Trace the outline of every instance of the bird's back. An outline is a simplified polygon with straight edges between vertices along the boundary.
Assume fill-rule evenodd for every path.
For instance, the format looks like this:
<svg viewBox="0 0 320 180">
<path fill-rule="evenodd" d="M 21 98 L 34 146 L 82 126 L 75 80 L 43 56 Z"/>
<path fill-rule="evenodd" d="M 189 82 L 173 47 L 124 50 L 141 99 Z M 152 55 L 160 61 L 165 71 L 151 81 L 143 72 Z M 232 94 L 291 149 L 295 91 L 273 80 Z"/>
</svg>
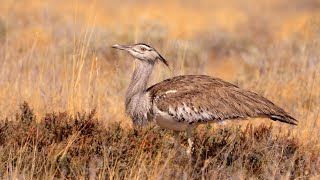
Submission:
<svg viewBox="0 0 320 180">
<path fill-rule="evenodd" d="M 273 120 L 279 121 L 291 124 L 296 124 L 297 121 L 281 108 L 277 106 L 267 99 L 259 95 L 249 91 L 241 89 L 234 85 L 217 78 L 203 75 L 185 75 L 183 76 L 177 76 L 163 81 L 148 88 L 147 91 L 151 99 L 152 104 L 155 109 L 163 114 L 164 113 L 179 122 L 185 122 L 190 124 L 195 123 L 213 121 L 222 121 L 228 119 L 255 117 L 267 117 Z M 159 112 L 152 112 L 153 114 L 157 114 Z"/>
</svg>

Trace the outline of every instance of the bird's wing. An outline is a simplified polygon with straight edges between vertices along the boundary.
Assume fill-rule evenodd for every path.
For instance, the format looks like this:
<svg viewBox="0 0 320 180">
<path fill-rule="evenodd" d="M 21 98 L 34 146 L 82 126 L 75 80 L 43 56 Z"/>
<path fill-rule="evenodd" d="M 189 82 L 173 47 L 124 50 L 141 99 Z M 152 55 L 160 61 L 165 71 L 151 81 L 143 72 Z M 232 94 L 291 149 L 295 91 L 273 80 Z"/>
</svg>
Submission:
<svg viewBox="0 0 320 180">
<path fill-rule="evenodd" d="M 202 75 L 186 75 L 184 76 L 178 76 L 163 81 L 148 88 L 147 90 L 152 100 L 153 106 L 157 108 L 157 110 L 168 115 L 181 122 L 193 123 L 197 122 L 218 121 L 229 119 L 256 117 L 266 117 L 276 121 L 279 121 L 291 124 L 296 124 L 297 120 L 292 117 L 282 109 L 267 99 L 255 93 L 241 89 L 233 84 L 226 82 L 220 79 Z"/>
</svg>

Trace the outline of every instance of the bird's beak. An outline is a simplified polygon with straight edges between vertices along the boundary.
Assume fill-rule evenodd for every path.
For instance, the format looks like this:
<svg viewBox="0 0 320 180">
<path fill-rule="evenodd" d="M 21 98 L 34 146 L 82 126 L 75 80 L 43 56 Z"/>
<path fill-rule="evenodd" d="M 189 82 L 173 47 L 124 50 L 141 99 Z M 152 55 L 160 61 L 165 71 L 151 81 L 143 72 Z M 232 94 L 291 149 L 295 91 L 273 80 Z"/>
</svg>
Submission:
<svg viewBox="0 0 320 180">
<path fill-rule="evenodd" d="M 111 47 L 117 49 L 122 50 L 127 50 L 131 47 L 126 45 L 120 45 L 116 44 Z"/>
</svg>

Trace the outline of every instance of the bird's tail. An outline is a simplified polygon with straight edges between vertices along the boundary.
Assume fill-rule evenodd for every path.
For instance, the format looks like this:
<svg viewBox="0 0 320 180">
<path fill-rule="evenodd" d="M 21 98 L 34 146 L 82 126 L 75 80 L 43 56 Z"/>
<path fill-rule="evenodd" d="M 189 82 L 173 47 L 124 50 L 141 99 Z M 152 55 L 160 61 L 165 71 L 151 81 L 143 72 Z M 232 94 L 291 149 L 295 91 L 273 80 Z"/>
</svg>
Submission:
<svg viewBox="0 0 320 180">
<path fill-rule="evenodd" d="M 291 116 L 286 113 L 285 114 L 277 115 L 271 114 L 273 115 L 268 115 L 268 118 L 272 119 L 270 120 L 278 121 L 294 125 L 297 125 L 298 121 L 299 120 L 297 120 Z"/>
</svg>

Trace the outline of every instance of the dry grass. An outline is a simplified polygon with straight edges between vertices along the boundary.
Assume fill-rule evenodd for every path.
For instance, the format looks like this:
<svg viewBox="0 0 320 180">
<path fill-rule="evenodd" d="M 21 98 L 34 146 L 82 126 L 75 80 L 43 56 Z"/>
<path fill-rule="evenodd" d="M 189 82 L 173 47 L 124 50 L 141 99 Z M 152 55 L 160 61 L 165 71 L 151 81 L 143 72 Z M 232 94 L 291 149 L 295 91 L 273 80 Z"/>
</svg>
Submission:
<svg viewBox="0 0 320 180">
<path fill-rule="evenodd" d="M 246 1 L 238 0 L 225 2 L 204 0 L 199 2 L 185 1 L 182 6 L 180 1 L 153 1 L 119 2 L 108 0 L 97 0 L 90 2 L 82 0 L 63 1 L 59 0 L 35 0 L 23 1 L 5 0 L 0 7 L 0 118 L 15 121 L 19 105 L 25 100 L 32 106 L 37 117 L 44 117 L 49 112 L 68 112 L 59 116 L 74 117 L 80 112 L 88 112 L 96 108 L 96 123 L 107 126 L 119 121 L 122 131 L 128 134 L 120 141 L 116 141 L 112 146 L 120 147 L 132 131 L 130 119 L 124 113 L 123 99 L 133 64 L 130 57 L 113 51 L 110 46 L 115 43 L 147 42 L 158 49 L 170 63 L 172 71 L 159 66 L 153 76 L 151 84 L 171 76 L 181 74 L 206 74 L 222 78 L 267 97 L 288 111 L 300 121 L 297 127 L 274 123 L 273 133 L 277 133 L 280 126 L 282 131 L 289 130 L 298 138 L 293 140 L 300 153 L 305 153 L 307 158 L 312 158 L 311 154 L 320 148 L 318 137 L 320 137 L 320 52 L 320 5 L 319 1 L 279 0 Z M 35 158 L 47 158 L 70 153 L 69 146 L 74 146 L 74 142 L 79 140 L 79 129 L 71 132 L 63 142 L 45 147 L 48 154 L 36 154 L 34 141 L 29 152 L 28 146 L 23 143 L 10 149 L 0 146 L 8 155 L 0 157 L 7 164 L 5 169 L 0 169 L 6 176 L 37 177 L 41 178 L 58 176 L 57 167 L 53 158 L 39 165 L 40 160 Z M 109 176 L 114 178 L 125 177 L 138 178 L 145 175 L 145 169 L 151 166 L 155 169 L 148 177 L 154 177 L 167 168 L 176 167 L 178 174 L 183 172 L 184 167 L 167 162 L 169 151 L 161 154 L 164 148 L 160 148 L 156 161 L 145 160 L 143 154 L 135 156 L 135 165 L 131 165 L 129 170 L 123 171 L 117 162 L 127 161 L 122 156 L 114 155 L 115 166 L 102 167 L 103 171 L 98 173 L 103 176 L 111 172 Z M 210 170 L 221 178 L 235 176 L 245 177 L 258 175 L 239 165 L 240 162 L 232 163 L 231 167 L 219 166 L 216 158 Z M 275 164 L 280 162 L 271 159 L 262 161 L 267 164 L 269 172 L 259 171 L 261 178 L 274 172 L 273 177 L 280 175 L 288 178 L 292 172 L 290 163 L 284 163 L 286 173 L 282 173 Z M 142 130 L 142 134 L 152 132 L 157 137 L 161 135 L 160 139 L 169 137 L 167 132 L 157 134 L 160 130 Z M 33 128 L 44 125 L 45 118 L 34 118 L 31 123 Z M 227 130 L 236 134 L 233 126 L 247 122 L 228 123 Z M 84 177 L 84 170 L 72 170 L 70 177 L 79 173 Z M 281 146 L 286 146 L 282 135 L 277 143 Z M 34 161 L 32 167 L 25 167 L 25 161 Z M 295 177 L 304 176 L 303 170 L 294 169 L 299 173 Z M 101 132 L 116 133 L 116 130 L 102 129 Z M 45 169 L 42 175 L 35 172 L 37 168 Z M 294 155 L 283 162 L 288 162 L 298 157 Z M 187 173 L 185 176 L 193 175 L 200 178 L 200 174 Z M 280 156 L 279 150 L 273 149 L 276 156 Z M 23 159 L 23 153 L 27 153 L 29 159 Z M 171 146 L 170 142 L 156 142 Z M 276 157 L 266 152 L 263 158 L 270 156 Z M 74 164 L 71 169 L 83 167 Z M 259 125 L 259 121 L 250 121 L 248 122 Z M 23 128 L 20 123 L 16 122 L 16 127 Z M 213 133 L 212 138 L 216 137 L 218 132 Z M 102 164 L 109 159 L 105 157 Z M 24 131 L 29 132 L 27 125 Z M 72 128 L 78 127 L 72 123 Z M 81 162 L 78 158 L 75 163 Z M 33 121 L 38 121 L 38 126 Z M 245 136 L 250 139 L 255 137 Z"/>
<path fill-rule="evenodd" d="M 0 157 L 1 161 L 0 176 L 7 179 L 30 179 L 35 178 L 46 179 L 50 178 L 103 179 L 152 179 L 156 178 L 167 179 L 187 177 L 198 179 L 202 178 L 209 179 L 215 177 L 219 179 L 234 178 L 254 178 L 263 179 L 267 177 L 274 179 L 282 177 L 291 179 L 316 177 L 320 175 L 320 150 L 312 145 L 304 145 L 291 135 L 286 133 L 281 133 L 277 135 L 272 134 L 272 126 L 261 125 L 255 128 L 251 125 L 246 126 L 243 131 L 238 127 L 220 128 L 216 129 L 208 128 L 199 129 L 195 135 L 195 150 L 193 155 L 194 161 L 191 169 L 188 162 L 188 156 L 184 152 L 176 160 L 170 132 L 152 126 L 145 128 L 125 129 L 121 127 L 119 123 L 113 123 L 105 128 L 94 116 L 95 110 L 88 114 L 79 114 L 73 117 L 65 113 L 54 113 L 48 114 L 37 123 L 36 118 L 28 105 L 25 103 L 20 106 L 21 113 L 17 114 L 15 121 L 0 121 L 0 145 L 2 154 Z M 182 135 L 182 142 L 185 147 L 188 141 Z"/>
</svg>

